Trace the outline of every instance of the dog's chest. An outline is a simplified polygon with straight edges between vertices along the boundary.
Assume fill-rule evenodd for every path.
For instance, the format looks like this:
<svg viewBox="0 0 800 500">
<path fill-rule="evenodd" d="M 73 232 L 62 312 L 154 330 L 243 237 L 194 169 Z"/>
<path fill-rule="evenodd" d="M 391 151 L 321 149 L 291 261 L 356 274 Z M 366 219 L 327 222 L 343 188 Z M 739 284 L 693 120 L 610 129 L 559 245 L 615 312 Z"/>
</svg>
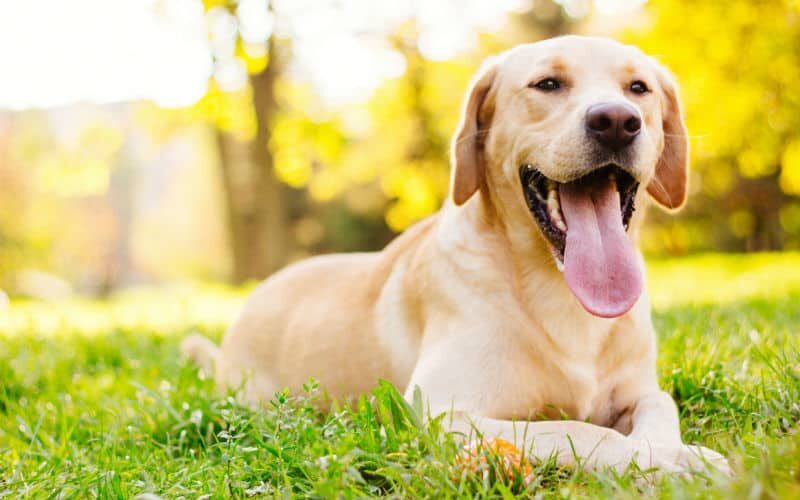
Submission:
<svg viewBox="0 0 800 500">
<path fill-rule="evenodd" d="M 495 402 L 495 411 L 491 412 L 493 417 L 498 419 L 541 420 L 551 420 L 564 419 L 586 421 L 605 426 L 612 426 L 621 411 L 616 405 L 614 396 L 615 382 L 600 375 L 597 370 L 580 366 L 563 366 L 558 370 L 554 370 L 547 373 L 538 369 L 534 379 L 527 379 L 532 382 L 522 387 L 518 385 L 513 396 L 507 391 L 502 391 L 501 396 Z"/>
<path fill-rule="evenodd" d="M 538 394 L 533 397 L 534 405 L 539 407 L 537 417 L 551 419 L 566 418 L 574 420 L 589 421 L 601 425 L 609 425 L 611 416 L 616 412 L 613 402 L 613 387 L 611 381 L 595 366 L 582 363 L 565 363 L 552 370 L 550 374 L 544 378 L 550 381 L 546 386 L 540 385 Z"/>
<path fill-rule="evenodd" d="M 632 342 L 639 339 L 618 335 L 620 322 L 589 315 L 566 289 L 560 276 L 553 279 L 540 281 L 534 289 L 525 290 L 529 304 L 535 304 L 523 317 L 537 319 L 532 323 L 527 321 L 520 336 L 526 346 L 526 359 L 522 363 L 528 373 L 527 380 L 536 382 L 519 388 L 523 397 L 518 399 L 515 413 L 523 412 L 538 418 L 566 418 L 578 420 L 588 420 L 601 425 L 610 425 L 620 410 L 615 407 L 614 390 L 625 375 L 626 364 L 624 360 Z"/>
<path fill-rule="evenodd" d="M 529 334 L 535 338 L 530 347 L 519 347 L 515 373 L 504 373 L 503 377 L 514 390 L 516 396 L 497 403 L 503 410 L 498 417 L 509 418 L 559 419 L 587 420 L 600 425 L 611 425 L 619 412 L 614 403 L 614 389 L 623 375 L 619 366 L 609 367 L 608 356 L 614 356 L 616 349 L 606 341 L 611 334 L 612 328 L 610 322 L 575 322 L 573 318 L 570 328 L 561 328 L 558 335 L 549 335 L 540 330 Z M 549 325 L 545 322 L 544 326 L 558 327 L 564 325 Z"/>
</svg>

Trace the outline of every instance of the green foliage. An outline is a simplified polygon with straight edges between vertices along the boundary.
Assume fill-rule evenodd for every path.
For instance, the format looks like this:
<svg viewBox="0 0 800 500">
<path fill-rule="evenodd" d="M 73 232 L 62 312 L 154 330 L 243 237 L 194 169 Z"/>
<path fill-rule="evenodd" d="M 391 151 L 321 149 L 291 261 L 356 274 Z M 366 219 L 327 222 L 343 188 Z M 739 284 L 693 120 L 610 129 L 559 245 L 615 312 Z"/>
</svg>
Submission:
<svg viewBox="0 0 800 500">
<path fill-rule="evenodd" d="M 537 464 L 532 485 L 492 480 L 494 474 L 471 474 L 455 465 L 458 443 L 442 431 L 442 420 L 425 421 L 421 398 L 408 402 L 390 385 L 381 381 L 373 393 L 349 404 L 334 404 L 330 413 L 318 410 L 330 405 L 313 379 L 301 394 L 278 392 L 264 408 L 252 408 L 214 393 L 214 385 L 178 356 L 178 343 L 188 331 L 199 331 L 218 340 L 244 298 L 246 290 L 200 289 L 169 293 L 144 291 L 117 297 L 108 302 L 79 301 L 51 304 L 16 302 L 0 317 L 0 496 L 13 498 L 66 497 L 130 497 L 147 492 L 167 498 L 208 494 L 215 498 L 261 496 L 361 497 L 383 495 L 408 498 L 540 496 L 594 498 L 650 496 L 692 498 L 728 498 L 755 495 L 771 498 L 800 496 L 796 477 L 800 451 L 797 429 L 800 418 L 800 346 L 798 342 L 800 279 L 791 270 L 800 268 L 800 255 L 743 257 L 712 256 L 652 262 L 651 277 L 660 342 L 661 383 L 678 401 L 685 439 L 719 449 L 732 458 L 736 479 L 668 477 L 649 487 L 633 471 L 622 475 L 562 470 L 549 463 Z M 730 282 L 750 282 L 716 304 L 707 291 Z M 763 283 L 782 283 L 781 296 L 772 295 Z M 700 281 L 703 286 L 681 288 L 678 283 Z"/>
</svg>

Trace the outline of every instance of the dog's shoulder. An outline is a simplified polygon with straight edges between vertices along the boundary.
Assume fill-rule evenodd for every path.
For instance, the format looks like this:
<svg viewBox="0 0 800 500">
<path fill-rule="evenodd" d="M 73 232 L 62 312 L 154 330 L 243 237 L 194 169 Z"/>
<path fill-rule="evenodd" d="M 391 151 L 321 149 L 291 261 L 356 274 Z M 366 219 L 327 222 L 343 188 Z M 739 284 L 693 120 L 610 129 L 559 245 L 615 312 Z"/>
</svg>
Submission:
<svg viewBox="0 0 800 500">
<path fill-rule="evenodd" d="M 430 239 L 441 215 L 437 213 L 417 222 L 393 240 L 380 252 L 377 264 L 372 273 L 372 283 L 380 289 L 400 262 L 410 263 L 424 246 L 424 242 Z"/>
<path fill-rule="evenodd" d="M 434 228 L 438 222 L 440 217 L 439 212 L 418 222 L 410 227 L 386 246 L 382 253 L 382 262 L 392 268 L 396 262 L 404 257 L 413 254 L 432 233 Z"/>
</svg>

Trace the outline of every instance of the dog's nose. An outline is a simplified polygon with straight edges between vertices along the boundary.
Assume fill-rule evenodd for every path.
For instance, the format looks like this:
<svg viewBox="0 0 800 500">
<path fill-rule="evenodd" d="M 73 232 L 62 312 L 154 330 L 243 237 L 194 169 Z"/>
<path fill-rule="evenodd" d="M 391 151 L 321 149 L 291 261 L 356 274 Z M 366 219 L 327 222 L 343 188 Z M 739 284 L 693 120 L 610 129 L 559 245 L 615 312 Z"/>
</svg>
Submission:
<svg viewBox="0 0 800 500">
<path fill-rule="evenodd" d="M 585 125 L 587 132 L 600 143 L 614 151 L 618 151 L 631 144 L 640 131 L 641 127 L 641 121 L 635 107 L 625 103 L 599 103 L 591 106 L 587 111 Z"/>
</svg>

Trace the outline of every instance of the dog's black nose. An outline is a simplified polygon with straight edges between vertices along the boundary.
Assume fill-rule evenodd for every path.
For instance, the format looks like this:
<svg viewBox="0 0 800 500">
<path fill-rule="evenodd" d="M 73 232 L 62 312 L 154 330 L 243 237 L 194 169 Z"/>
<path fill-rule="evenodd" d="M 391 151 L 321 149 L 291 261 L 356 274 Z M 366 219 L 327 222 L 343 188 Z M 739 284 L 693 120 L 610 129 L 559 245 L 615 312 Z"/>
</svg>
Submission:
<svg viewBox="0 0 800 500">
<path fill-rule="evenodd" d="M 586 129 L 590 136 L 594 137 L 598 142 L 614 151 L 618 151 L 631 144 L 640 131 L 641 127 L 641 121 L 635 107 L 625 103 L 600 103 L 591 106 L 587 111 L 585 122 Z"/>
</svg>

